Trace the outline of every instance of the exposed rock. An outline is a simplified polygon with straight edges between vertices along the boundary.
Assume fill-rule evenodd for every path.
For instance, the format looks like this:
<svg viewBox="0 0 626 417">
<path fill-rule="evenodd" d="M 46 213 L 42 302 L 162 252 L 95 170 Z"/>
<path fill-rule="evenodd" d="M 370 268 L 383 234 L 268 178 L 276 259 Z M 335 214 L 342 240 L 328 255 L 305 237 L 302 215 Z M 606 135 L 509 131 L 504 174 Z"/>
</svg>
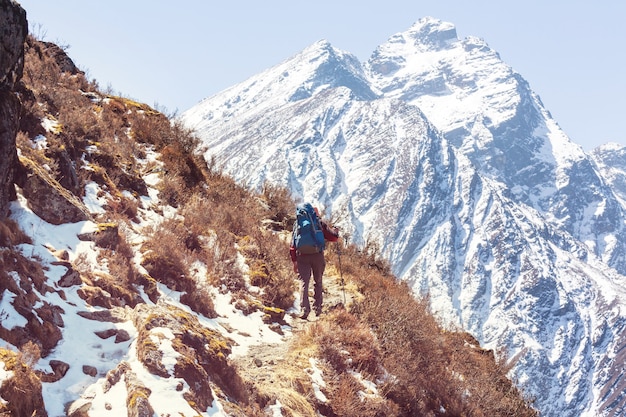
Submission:
<svg viewBox="0 0 626 417">
<path fill-rule="evenodd" d="M 134 323 L 139 331 L 137 338 L 137 356 L 150 372 L 156 375 L 170 375 L 161 361 L 162 354 L 160 344 L 162 336 L 158 331 L 151 331 L 162 327 L 169 328 L 175 337 L 171 342 L 173 347 L 180 355 L 174 368 L 174 377 L 184 379 L 190 390 L 182 395 L 186 400 L 195 404 L 201 409 L 205 409 L 211 405 L 214 399 L 211 388 L 212 383 L 220 387 L 224 394 L 242 404 L 248 404 L 249 394 L 243 381 L 228 359 L 233 341 L 226 338 L 218 332 L 206 328 L 200 324 L 196 317 L 172 306 L 149 308 L 145 305 L 138 305 L 135 309 Z"/>
<path fill-rule="evenodd" d="M 92 405 L 91 401 L 84 399 L 79 399 L 70 405 L 67 411 L 68 417 L 90 417 L 88 412 Z"/>
<path fill-rule="evenodd" d="M 121 323 L 127 320 L 126 314 L 123 309 L 114 308 L 109 310 L 89 311 L 79 311 L 77 314 L 82 317 L 91 320 L 103 322 Z"/>
<path fill-rule="evenodd" d="M 63 48 L 53 43 L 49 42 L 40 42 L 45 48 L 44 52 L 53 58 L 61 71 L 72 75 L 83 74 L 85 73 L 78 68 L 70 57 L 66 53 Z"/>
<path fill-rule="evenodd" d="M 86 285 L 77 290 L 77 295 L 82 299 L 88 304 L 92 306 L 96 306 L 105 308 L 110 309 L 112 306 L 111 299 L 111 295 L 105 291 L 100 288 Z"/>
<path fill-rule="evenodd" d="M 14 87 L 21 78 L 24 64 L 24 44 L 28 31 L 28 25 L 26 17 L 26 12 L 17 2 L 10 0 L 0 0 L 0 26 L 2 29 L 2 35 L 0 38 L 0 43 L 3 52 L 0 56 L 0 86 L 10 89 Z"/>
<path fill-rule="evenodd" d="M 22 191 L 28 202 L 29 208 L 36 214 L 44 220 L 55 225 L 89 220 L 91 216 L 88 209 L 84 205 L 77 197 L 63 187 L 46 172 L 29 159 L 21 157 L 20 162 L 22 163 L 18 175 L 15 179 L 15 183 L 21 187 Z"/>
<path fill-rule="evenodd" d="M 115 340 L 115 343 L 120 343 L 125 342 L 130 340 L 130 335 L 126 330 L 122 329 L 118 329 L 117 332 Z"/>
<path fill-rule="evenodd" d="M 95 332 L 96 335 L 102 339 L 107 339 L 115 335 L 116 335 L 117 331 L 116 329 L 106 329 L 108 330 L 99 331 Z"/>
<path fill-rule="evenodd" d="M 137 304 L 144 301 L 139 294 L 131 289 L 124 287 L 117 278 L 107 273 L 96 271 L 81 275 L 81 279 L 84 283 L 83 287 L 78 290 L 80 296 L 90 304 L 94 306 L 99 306 L 107 308 L 111 308 L 111 306 L 121 307 L 128 306 L 133 307 Z"/>
<path fill-rule="evenodd" d="M 65 188 L 75 194 L 77 194 L 80 190 L 80 184 L 75 166 L 66 148 L 62 148 L 49 151 L 49 155 L 53 160 L 57 161 L 59 173 L 58 178 L 59 183 Z"/>
<path fill-rule="evenodd" d="M 98 371 L 97 370 L 95 367 L 87 365 L 83 365 L 82 370 L 84 374 L 94 377 L 97 376 Z"/>
<path fill-rule="evenodd" d="M 69 364 L 62 361 L 56 360 L 51 360 L 49 363 L 55 375 L 60 375 L 61 377 L 65 376 L 70 367 L 70 365 Z"/>
<path fill-rule="evenodd" d="M 22 346 L 29 342 L 34 342 L 41 347 L 41 357 L 46 357 L 62 338 L 62 333 L 56 323 L 62 322 L 62 318 L 59 314 L 60 310 L 45 302 L 39 307 L 35 309 L 35 305 L 42 301 L 31 293 L 26 293 L 22 291 L 18 291 L 13 301 L 13 306 L 18 314 L 20 314 L 26 321 L 25 326 L 12 326 L 11 330 L 3 327 L 0 321 L 0 338 L 16 346 Z"/>
<path fill-rule="evenodd" d="M 66 249 L 62 249 L 56 250 L 53 247 L 47 246 L 46 247 L 52 254 L 54 256 L 61 262 L 65 262 L 69 261 L 69 253 Z M 54 261 L 53 264 L 55 264 Z"/>
<path fill-rule="evenodd" d="M 48 363 L 52 369 L 52 373 L 40 373 L 39 377 L 42 382 L 49 383 L 57 382 L 65 376 L 70 368 L 69 364 L 65 362 L 57 360 L 52 360 Z"/>
<path fill-rule="evenodd" d="M 128 411 L 128 416 L 137 417 L 151 417 L 155 414 L 148 399 L 152 391 L 144 385 L 137 377 L 127 362 L 120 362 L 116 368 L 111 370 L 107 374 L 102 388 L 105 393 L 122 380 L 125 382 L 127 393 L 126 403 Z M 69 406 L 67 415 L 71 417 L 87 417 L 91 402 L 89 398 L 82 398 L 77 400 Z M 84 365 L 83 370 L 85 374 L 93 376 L 92 373 L 95 368 Z"/>
<path fill-rule="evenodd" d="M 89 233 L 82 233 L 78 235 L 79 240 L 86 241 L 91 241 L 95 242 L 97 246 L 109 249 L 116 249 L 120 241 L 119 228 L 118 224 L 114 223 L 101 223 L 97 225 L 97 230 Z"/>
<path fill-rule="evenodd" d="M 149 397 L 152 391 L 144 385 L 142 381 L 139 380 L 134 372 L 128 371 L 125 376 L 125 379 L 127 391 L 127 401 L 126 401 L 128 412 L 128 417 L 151 417 L 155 414 L 149 402 Z"/>
<path fill-rule="evenodd" d="M 36 309 L 37 314 L 43 321 L 51 323 L 57 327 L 64 327 L 63 313 L 65 313 L 61 307 L 57 305 L 53 305 L 45 301 L 42 306 Z"/>
<path fill-rule="evenodd" d="M 107 374 L 105 380 L 103 384 L 103 392 L 107 392 L 115 385 L 116 385 L 127 372 L 130 372 L 131 368 L 128 362 L 120 362 L 115 369 L 110 370 Z"/>
<path fill-rule="evenodd" d="M 115 343 L 121 343 L 130 340 L 130 336 L 128 332 L 122 329 L 108 329 L 102 331 L 94 332 L 99 338 L 106 339 L 115 336 Z"/>
<path fill-rule="evenodd" d="M 160 294 L 157 283 L 155 279 L 146 274 L 139 274 L 137 278 L 137 283 L 142 286 L 145 293 L 154 304 L 159 300 Z"/>
<path fill-rule="evenodd" d="M 17 157 L 16 145 L 15 141 L 19 122 L 20 101 L 13 91 L 22 76 L 24 63 L 24 44 L 28 31 L 28 26 L 25 10 L 21 8 L 19 4 L 11 0 L 0 0 L 0 52 L 0 103 L 0 218 L 4 218 L 8 213 L 8 202 L 15 198 L 15 191 L 13 185 L 13 181 Z"/>
<path fill-rule="evenodd" d="M 69 266 L 64 264 L 67 268 L 66 273 L 59 279 L 58 284 L 61 287 L 67 288 L 76 285 L 81 285 L 82 281 L 80 273 L 71 266 L 68 261 Z"/>
<path fill-rule="evenodd" d="M 13 184 L 14 175 L 17 158 L 15 139 L 17 131 L 17 117 L 19 110 L 19 102 L 13 93 L 5 90 L 0 87 L 0 218 L 4 218 L 8 213 L 8 203 L 15 198 L 15 190 Z"/>
</svg>

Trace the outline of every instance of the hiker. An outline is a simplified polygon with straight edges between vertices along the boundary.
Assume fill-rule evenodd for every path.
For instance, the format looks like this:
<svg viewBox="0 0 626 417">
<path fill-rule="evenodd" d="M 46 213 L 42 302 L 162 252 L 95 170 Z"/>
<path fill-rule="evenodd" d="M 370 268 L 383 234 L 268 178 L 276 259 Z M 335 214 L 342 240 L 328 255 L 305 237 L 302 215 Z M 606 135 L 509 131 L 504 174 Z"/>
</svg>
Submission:
<svg viewBox="0 0 626 417">
<path fill-rule="evenodd" d="M 314 308 L 317 316 L 321 315 L 323 296 L 322 278 L 325 268 L 325 260 L 324 255 L 325 241 L 336 242 L 338 238 L 338 228 L 331 228 L 320 218 L 318 210 L 309 203 L 301 203 L 296 207 L 296 221 L 294 225 L 290 254 L 294 269 L 301 281 L 301 319 L 307 319 L 311 309 L 308 292 L 311 275 L 314 279 Z"/>
</svg>

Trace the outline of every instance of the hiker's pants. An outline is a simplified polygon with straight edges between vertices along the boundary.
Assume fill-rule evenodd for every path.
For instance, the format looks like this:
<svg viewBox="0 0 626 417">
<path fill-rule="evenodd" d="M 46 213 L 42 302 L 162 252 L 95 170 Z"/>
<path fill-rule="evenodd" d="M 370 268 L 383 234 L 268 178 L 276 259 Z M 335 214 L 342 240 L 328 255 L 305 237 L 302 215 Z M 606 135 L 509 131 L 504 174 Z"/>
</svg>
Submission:
<svg viewBox="0 0 626 417">
<path fill-rule="evenodd" d="M 323 299 L 323 293 L 322 278 L 325 268 L 325 260 L 323 251 L 315 254 L 302 254 L 297 256 L 298 275 L 301 281 L 301 301 L 300 305 L 302 310 L 308 312 L 311 310 L 308 291 L 311 275 L 313 275 L 314 281 L 314 308 L 317 310 L 321 310 Z"/>
</svg>

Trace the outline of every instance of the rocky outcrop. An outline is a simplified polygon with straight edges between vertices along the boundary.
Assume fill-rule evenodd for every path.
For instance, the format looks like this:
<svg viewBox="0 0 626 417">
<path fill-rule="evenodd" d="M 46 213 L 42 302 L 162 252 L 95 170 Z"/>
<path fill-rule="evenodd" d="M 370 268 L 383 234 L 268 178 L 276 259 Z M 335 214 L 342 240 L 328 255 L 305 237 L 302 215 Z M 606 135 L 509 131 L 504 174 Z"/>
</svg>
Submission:
<svg viewBox="0 0 626 417">
<path fill-rule="evenodd" d="M 19 4 L 11 0 L 0 0 L 0 134 L 0 219 L 7 215 L 9 202 L 16 197 L 13 184 L 14 170 L 17 160 L 17 156 L 15 140 L 19 121 L 20 102 L 14 91 L 15 86 L 20 80 L 22 75 L 24 62 L 24 44 L 28 31 L 28 27 L 25 10 L 21 8 Z"/>
<path fill-rule="evenodd" d="M 52 224 L 57 225 L 67 223 L 73 223 L 92 219 L 91 218 L 89 211 L 79 199 L 63 187 L 43 169 L 34 162 L 25 157 L 21 157 L 20 175 L 16 176 L 16 184 L 22 188 L 22 193 L 27 199 L 29 208 L 42 219 Z"/>
</svg>

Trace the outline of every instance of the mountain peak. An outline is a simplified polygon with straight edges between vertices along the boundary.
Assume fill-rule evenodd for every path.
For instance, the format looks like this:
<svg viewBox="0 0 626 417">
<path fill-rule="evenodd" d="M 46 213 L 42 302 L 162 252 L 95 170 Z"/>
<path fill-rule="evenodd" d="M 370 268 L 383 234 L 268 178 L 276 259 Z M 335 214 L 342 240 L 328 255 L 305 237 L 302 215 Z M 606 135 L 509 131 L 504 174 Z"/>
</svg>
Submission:
<svg viewBox="0 0 626 417">
<path fill-rule="evenodd" d="M 609 142 L 607 143 L 599 146 L 592 150 L 592 153 L 613 151 L 624 152 L 626 149 L 624 146 L 618 143 L 614 142 Z"/>
<path fill-rule="evenodd" d="M 405 33 L 406 37 L 407 37 L 426 47 L 438 49 L 444 47 L 449 43 L 458 40 L 456 29 L 454 24 L 431 17 L 424 17 L 419 20 L 410 27 Z"/>
<path fill-rule="evenodd" d="M 290 101 L 296 101 L 313 96 L 313 92 L 321 87 L 346 87 L 351 90 L 355 98 L 363 100 L 369 100 L 376 97 L 364 75 L 362 66 L 357 57 L 350 53 L 335 48 L 326 40 L 320 40 L 305 49 L 289 61 L 300 63 L 305 62 L 311 66 L 305 71 L 310 71 L 308 78 L 295 92 L 290 98 Z"/>
<path fill-rule="evenodd" d="M 306 48 L 305 48 L 303 52 L 312 52 L 316 51 L 323 52 L 331 52 L 335 49 L 334 48 L 330 42 L 325 39 L 321 39 L 316 42 L 315 42 Z"/>
</svg>

